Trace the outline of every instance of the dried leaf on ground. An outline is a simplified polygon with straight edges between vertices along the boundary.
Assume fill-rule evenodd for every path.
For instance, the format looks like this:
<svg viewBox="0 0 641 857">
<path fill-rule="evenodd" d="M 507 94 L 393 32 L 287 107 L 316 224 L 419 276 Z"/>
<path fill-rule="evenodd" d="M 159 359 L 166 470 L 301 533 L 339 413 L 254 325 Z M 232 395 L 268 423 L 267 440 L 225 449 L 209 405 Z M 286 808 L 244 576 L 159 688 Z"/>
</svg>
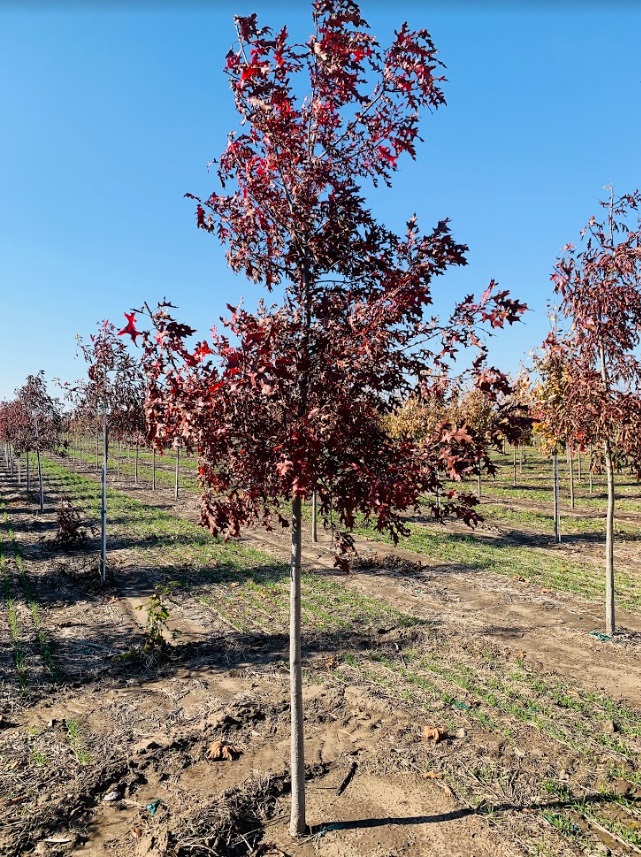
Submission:
<svg viewBox="0 0 641 857">
<path fill-rule="evenodd" d="M 448 733 L 446 727 L 436 727 L 424 726 L 423 735 L 427 741 L 431 741 L 436 744 L 448 738 Z"/>
<path fill-rule="evenodd" d="M 216 761 L 220 760 L 235 761 L 240 755 L 242 751 L 236 747 L 222 740 L 218 740 L 209 745 L 206 752 L 206 756 L 209 760 Z"/>
<path fill-rule="evenodd" d="M 442 773 L 435 771 L 427 771 L 422 773 L 422 779 L 438 779 L 442 778 Z"/>
</svg>

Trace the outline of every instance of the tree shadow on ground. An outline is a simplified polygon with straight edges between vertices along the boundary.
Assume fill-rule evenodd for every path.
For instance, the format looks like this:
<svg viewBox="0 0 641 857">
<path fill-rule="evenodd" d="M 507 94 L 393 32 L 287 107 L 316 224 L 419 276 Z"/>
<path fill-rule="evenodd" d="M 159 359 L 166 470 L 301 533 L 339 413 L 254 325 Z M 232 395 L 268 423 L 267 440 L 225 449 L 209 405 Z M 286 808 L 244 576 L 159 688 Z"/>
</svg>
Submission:
<svg viewBox="0 0 641 857">
<path fill-rule="evenodd" d="M 528 813 L 547 810 L 576 809 L 577 803 L 593 805 L 618 805 L 621 797 L 612 791 L 592 794 L 569 795 L 567 798 L 544 802 L 535 802 L 523 804 L 505 803 L 477 808 L 465 807 L 448 812 L 430 815 L 408 816 L 390 816 L 342 821 L 329 821 L 310 827 L 309 835 L 322 834 L 333 831 L 372 829 L 393 825 L 404 826 L 443 823 L 459 820 L 472 816 L 487 817 L 489 813 L 524 812 Z"/>
<path fill-rule="evenodd" d="M 19 698 L 30 704 L 51 696 L 53 689 L 61 691 L 67 688 L 115 688 L 134 685 L 138 688 L 152 682 L 188 672 L 228 673 L 234 670 L 252 670 L 288 664 L 289 636 L 283 633 L 221 631 L 220 627 L 212 628 L 211 635 L 198 641 L 180 642 L 162 649 L 144 651 L 145 637 L 142 626 L 138 631 L 126 626 L 118 630 L 98 625 L 90 627 L 71 620 L 48 632 L 47 639 L 54 668 L 53 675 L 48 675 L 42 666 L 35 644 L 22 648 L 27 665 L 22 678 L 14 667 L 12 642 L 6 639 L 0 643 L 0 662 L 3 666 L 2 696 Z M 303 634 L 302 649 L 304 661 L 319 655 L 335 655 L 344 651 L 352 653 L 381 647 L 381 637 L 378 631 L 357 631 L 344 629 L 325 632 L 313 630 Z"/>
</svg>

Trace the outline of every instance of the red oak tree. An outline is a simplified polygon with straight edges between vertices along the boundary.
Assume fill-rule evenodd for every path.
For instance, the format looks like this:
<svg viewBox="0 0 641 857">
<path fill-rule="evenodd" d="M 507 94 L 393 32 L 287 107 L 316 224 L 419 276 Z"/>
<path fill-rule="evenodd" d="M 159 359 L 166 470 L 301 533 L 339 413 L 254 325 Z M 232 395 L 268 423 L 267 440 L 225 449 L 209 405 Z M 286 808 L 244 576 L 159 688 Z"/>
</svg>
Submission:
<svg viewBox="0 0 641 857">
<path fill-rule="evenodd" d="M 442 493 L 443 478 L 458 479 L 473 466 L 476 452 L 467 432 L 443 421 L 423 440 L 392 436 L 382 418 L 409 396 L 446 382 L 456 350 L 470 346 L 479 349 L 470 371 L 488 391 L 502 387 L 506 377 L 488 366 L 481 330 L 517 321 L 525 307 L 491 284 L 478 301 L 469 295 L 444 319 L 424 317 L 432 302 L 432 282 L 451 266 L 465 264 L 466 247 L 452 239 L 446 219 L 424 234 L 413 216 L 400 236 L 378 223 L 365 203 L 363 188 L 367 181 L 389 183 L 402 154 L 415 155 L 420 111 L 443 105 L 441 64 L 428 32 L 401 26 L 388 49 L 381 48 L 352 0 L 318 0 L 313 5 L 314 32 L 305 44 L 291 43 L 285 28 L 274 35 L 253 16 L 236 19 L 238 45 L 227 55 L 227 73 L 244 130 L 231 136 L 217 167 L 221 187 L 205 199 L 196 198 L 197 226 L 225 243 L 230 268 L 282 296 L 280 304 L 261 303 L 255 313 L 236 305 L 210 339 L 190 345 L 192 329 L 172 318 L 170 303 L 149 311 L 155 331 L 144 334 L 144 364 L 148 379 L 147 415 L 153 439 L 161 445 L 175 436 L 199 454 L 203 494 L 202 521 L 214 533 L 235 537 L 247 524 L 291 525 L 290 634 L 292 745 L 292 835 L 305 830 L 303 727 L 301 660 L 301 503 L 316 491 L 322 518 L 336 522 L 337 565 L 346 569 L 353 542 L 350 534 L 359 515 L 396 539 L 406 531 L 402 512 L 417 507 L 420 495 Z M 439 513 L 474 522 L 476 497 L 467 493 L 447 492 Z"/>
<path fill-rule="evenodd" d="M 571 370 L 564 394 L 564 407 L 567 413 L 580 416 L 582 425 L 590 427 L 591 438 L 602 447 L 605 464 L 608 500 L 606 518 L 605 570 L 606 574 L 606 634 L 615 633 L 614 558 L 615 456 L 627 463 L 641 477 L 641 441 L 638 430 L 641 414 L 641 361 L 638 350 L 641 342 L 641 194 L 637 191 L 616 198 L 612 190 L 609 199 L 600 203 L 605 210 L 605 217 L 599 221 L 593 215 L 581 233 L 580 247 L 566 245 L 563 256 L 557 260 L 552 278 L 562 312 L 569 322 L 564 339 L 572 353 Z"/>
</svg>

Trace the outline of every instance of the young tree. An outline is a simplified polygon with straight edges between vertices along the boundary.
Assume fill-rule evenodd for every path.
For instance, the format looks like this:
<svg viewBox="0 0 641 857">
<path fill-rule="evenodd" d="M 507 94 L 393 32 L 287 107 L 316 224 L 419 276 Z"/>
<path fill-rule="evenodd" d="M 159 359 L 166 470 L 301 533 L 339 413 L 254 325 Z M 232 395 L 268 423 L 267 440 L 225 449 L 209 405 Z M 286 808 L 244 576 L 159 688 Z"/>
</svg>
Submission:
<svg viewBox="0 0 641 857">
<path fill-rule="evenodd" d="M 78 413 L 87 415 L 94 414 L 102 417 L 103 453 L 101 484 L 102 497 L 101 508 L 101 576 L 104 583 L 107 575 L 107 487 L 109 436 L 120 438 L 141 433 L 144 423 L 145 382 L 140 365 L 128 351 L 123 341 L 119 339 L 114 325 L 106 320 L 99 325 L 98 333 L 90 335 L 89 342 L 85 343 L 78 337 L 79 347 L 88 365 L 87 380 L 78 383 L 72 392 L 76 399 Z"/>
<path fill-rule="evenodd" d="M 18 455 L 26 453 L 28 462 L 29 453 L 34 450 L 36 455 L 39 485 L 39 500 L 40 512 L 44 512 L 44 491 L 41 461 L 41 452 L 58 448 L 63 423 L 60 402 L 49 395 L 43 369 L 35 375 L 29 375 L 24 385 L 16 390 L 16 399 L 14 405 L 14 421 L 13 446 Z"/>
<path fill-rule="evenodd" d="M 641 338 L 641 220 L 639 213 L 641 194 L 637 191 L 616 198 L 611 188 L 609 199 L 601 203 L 606 215 L 601 221 L 592 216 L 581 234 L 580 247 L 566 245 L 563 256 L 557 260 L 552 278 L 562 313 L 570 322 L 564 337 L 573 354 L 571 378 L 565 393 L 567 411 L 582 414 L 582 424 L 589 426 L 594 440 L 602 447 L 606 471 L 607 497 L 605 561 L 606 583 L 606 634 L 615 633 L 614 559 L 615 455 L 626 460 L 641 477 L 641 442 L 638 431 L 641 408 L 641 362 L 638 351 Z"/>
<path fill-rule="evenodd" d="M 488 367 L 480 330 L 517 321 L 525 307 L 491 285 L 478 301 L 468 295 L 446 320 L 425 319 L 434 280 L 453 265 L 464 265 L 466 247 L 453 241 L 446 220 L 424 235 L 412 216 L 402 237 L 379 224 L 365 204 L 362 188 L 368 180 L 389 184 L 401 154 L 415 155 L 420 111 L 442 106 L 440 64 L 428 32 L 401 27 L 388 50 L 380 47 L 352 0 L 318 0 L 312 5 L 314 30 L 306 44 L 292 44 L 284 28 L 274 36 L 252 16 L 236 19 L 238 46 L 227 55 L 227 72 L 244 131 L 231 135 L 218 167 L 221 190 L 196 201 L 197 226 L 225 243 L 230 267 L 283 296 L 280 305 L 260 303 L 256 312 L 230 305 L 229 335 L 214 329 L 212 340 L 187 345 L 192 329 L 173 320 L 168 302 L 150 312 L 156 332 L 144 336 L 150 432 L 158 445 L 178 436 L 186 449 L 198 451 L 203 486 L 202 521 L 215 535 L 236 536 L 244 525 L 291 525 L 290 634 L 292 750 L 292 835 L 305 831 L 301 634 L 301 502 L 317 491 L 320 516 L 337 521 L 336 564 L 346 570 L 358 514 L 395 539 L 407 531 L 402 512 L 417 507 L 420 495 L 441 492 L 443 475 L 456 480 L 473 465 L 469 435 L 442 423 L 422 442 L 392 437 L 381 418 L 413 393 L 428 389 L 434 376 L 443 376 L 457 349 L 473 345 L 479 350 L 470 371 L 490 390 L 502 384 L 505 376 Z M 438 513 L 475 521 L 473 494 L 449 492 Z M 291 504 L 289 520 L 281 514 L 283 500 Z M 302 100 L 303 80 L 309 92 Z"/>
<path fill-rule="evenodd" d="M 540 352 L 535 355 L 535 364 L 539 377 L 534 389 L 534 400 L 533 411 L 535 422 L 535 431 L 540 438 L 542 451 L 550 455 L 552 464 L 554 538 L 559 544 L 562 540 L 561 529 L 560 489 L 559 470 L 559 453 L 568 447 L 570 435 L 575 431 L 576 413 L 569 409 L 568 388 L 571 384 L 572 372 L 572 357 L 568 343 L 559 339 L 554 316 L 555 327 L 544 343 Z"/>
</svg>

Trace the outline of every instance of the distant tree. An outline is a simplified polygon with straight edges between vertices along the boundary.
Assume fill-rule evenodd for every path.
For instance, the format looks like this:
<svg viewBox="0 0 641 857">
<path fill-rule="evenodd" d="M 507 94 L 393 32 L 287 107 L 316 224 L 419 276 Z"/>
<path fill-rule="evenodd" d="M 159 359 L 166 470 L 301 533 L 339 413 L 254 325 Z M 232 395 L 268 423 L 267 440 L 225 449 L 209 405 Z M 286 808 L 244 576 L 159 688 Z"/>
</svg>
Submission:
<svg viewBox="0 0 641 857">
<path fill-rule="evenodd" d="M 27 467 L 29 453 L 35 450 L 37 462 L 39 485 L 39 499 L 40 511 L 44 512 L 44 491 L 41 460 L 41 452 L 55 449 L 59 446 L 63 422 L 60 402 L 49 395 L 43 369 L 35 375 L 29 375 L 24 385 L 16 390 L 14 409 L 15 417 L 13 443 L 14 449 L 19 455 L 25 453 L 27 457 Z"/>
<path fill-rule="evenodd" d="M 606 633 L 615 633 L 614 555 L 615 457 L 626 462 L 641 477 L 641 440 L 638 429 L 641 418 L 641 361 L 639 354 L 641 323 L 641 220 L 639 213 L 641 198 L 639 191 L 616 197 L 611 189 L 609 199 L 600 203 L 606 214 L 601 221 L 592 216 L 581 234 L 580 246 L 565 245 L 564 254 L 556 262 L 552 279 L 563 315 L 569 322 L 563 338 L 572 354 L 570 381 L 564 391 L 565 407 L 568 413 L 581 414 L 582 425 L 589 426 L 595 442 L 601 446 L 605 464 L 608 500 L 606 518 L 605 568 L 606 574 Z"/>
<path fill-rule="evenodd" d="M 561 542 L 561 518 L 559 464 L 559 454 L 570 447 L 571 438 L 580 438 L 583 434 L 580 421 L 582 417 L 581 410 L 573 407 L 574 403 L 568 396 L 568 391 L 571 386 L 575 362 L 569 342 L 560 339 L 556 324 L 556 318 L 554 315 L 554 329 L 544 342 L 542 348 L 533 356 L 538 378 L 533 390 L 533 411 L 535 422 L 534 431 L 540 440 L 542 452 L 550 456 L 552 463 L 552 470 L 554 537 L 557 542 Z"/>
<path fill-rule="evenodd" d="M 88 343 L 78 337 L 79 347 L 88 366 L 86 379 L 69 388 L 73 393 L 78 413 L 89 419 L 89 415 L 94 414 L 102 420 L 103 445 L 101 523 L 101 575 L 104 582 L 107 574 L 107 488 L 109 437 L 123 438 L 142 431 L 144 426 L 145 381 L 140 364 L 129 352 L 123 340 L 119 339 L 115 326 L 106 320 L 99 324 L 98 333 L 90 335 Z"/>
<path fill-rule="evenodd" d="M 284 28 L 274 36 L 252 16 L 236 19 L 238 46 L 227 55 L 227 72 L 244 131 L 232 135 L 217 167 L 222 190 L 196 202 L 197 225 L 227 244 L 229 265 L 272 292 L 278 285 L 281 305 L 260 304 L 255 313 L 233 305 L 224 323 L 230 335 L 214 330 L 212 341 L 187 344 L 193 330 L 173 319 L 171 303 L 149 311 L 155 331 L 144 336 L 144 362 L 148 379 L 147 414 L 152 435 L 159 444 L 177 435 L 188 449 L 197 450 L 203 487 L 202 521 L 213 533 L 231 537 L 250 524 L 291 526 L 290 639 L 292 744 L 292 835 L 305 831 L 301 634 L 301 503 L 317 491 L 320 514 L 326 522 L 336 521 L 336 565 L 348 571 L 356 520 L 364 519 L 396 540 L 406 529 L 403 512 L 417 507 L 421 495 L 443 493 L 443 478 L 458 480 L 471 466 L 469 434 L 442 423 L 423 441 L 394 437 L 381 420 L 411 395 L 425 394 L 435 378 L 446 375 L 458 348 L 473 346 L 479 351 L 469 372 L 490 389 L 504 382 L 503 374 L 488 367 L 480 330 L 518 321 L 525 307 L 491 284 L 479 300 L 468 295 L 445 320 L 425 319 L 434 280 L 452 266 L 465 264 L 466 247 L 453 241 L 446 220 L 424 235 L 412 216 L 402 237 L 381 226 L 366 206 L 361 186 L 368 180 L 389 184 L 401 154 L 415 155 L 420 110 L 438 108 L 444 101 L 437 53 L 427 31 L 401 26 L 388 50 L 382 50 L 352 0 L 318 0 L 313 5 L 314 32 L 306 44 L 291 44 Z M 449 490 L 439 513 L 475 522 L 475 496 Z M 291 504 L 289 516 L 283 515 L 283 502 Z"/>
</svg>

